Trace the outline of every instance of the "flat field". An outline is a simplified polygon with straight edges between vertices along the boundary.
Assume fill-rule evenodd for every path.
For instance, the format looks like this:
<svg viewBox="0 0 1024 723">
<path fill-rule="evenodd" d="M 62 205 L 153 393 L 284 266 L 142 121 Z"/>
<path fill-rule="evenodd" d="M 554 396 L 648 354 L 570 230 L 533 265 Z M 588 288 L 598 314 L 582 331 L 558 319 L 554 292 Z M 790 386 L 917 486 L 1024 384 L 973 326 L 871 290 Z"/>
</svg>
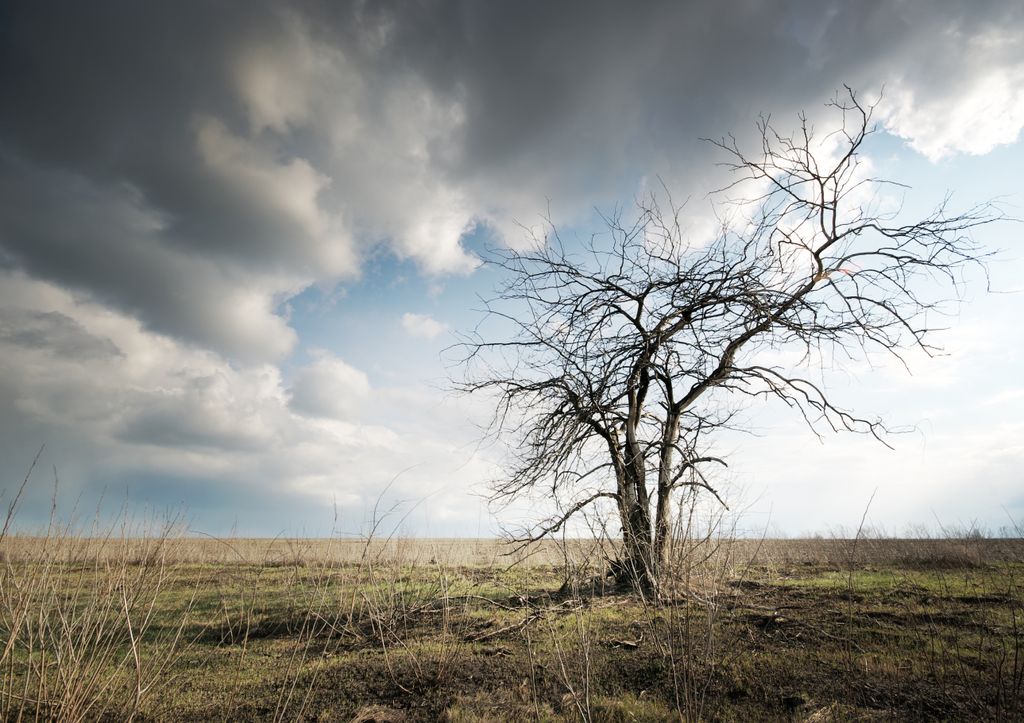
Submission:
<svg viewBox="0 0 1024 723">
<path fill-rule="evenodd" d="M 167 537 L 99 540 L 61 537 L 0 539 L 0 715 L 3 719 L 120 720 L 524 721 L 541 720 L 1011 720 L 1024 718 L 1024 540 L 727 540 L 679 542 L 660 601 L 646 600 L 614 590 L 605 574 L 606 545 L 580 540 L 542 545 L 531 554 L 506 556 L 507 547 L 490 540 L 203 540 Z"/>
</svg>

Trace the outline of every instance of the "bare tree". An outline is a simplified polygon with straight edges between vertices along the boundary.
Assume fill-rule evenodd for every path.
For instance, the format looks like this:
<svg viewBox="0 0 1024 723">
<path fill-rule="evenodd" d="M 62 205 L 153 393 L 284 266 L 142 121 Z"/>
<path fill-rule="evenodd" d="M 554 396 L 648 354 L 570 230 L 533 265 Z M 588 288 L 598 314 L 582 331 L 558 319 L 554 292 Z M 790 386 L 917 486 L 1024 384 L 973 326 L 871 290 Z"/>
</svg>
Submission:
<svg viewBox="0 0 1024 723">
<path fill-rule="evenodd" d="M 605 218 L 608 232 L 573 250 L 566 249 L 554 228 L 528 250 L 496 250 L 489 262 L 501 268 L 504 281 L 486 307 L 486 318 L 504 329 L 500 339 L 479 328 L 465 339 L 465 391 L 494 393 L 497 404 L 492 432 L 514 435 L 514 455 L 507 476 L 494 484 L 494 500 L 509 500 L 542 486 L 563 502 L 561 513 L 538 524 L 519 539 L 528 543 L 560 530 L 571 517 L 601 500 L 615 501 L 622 531 L 621 578 L 640 590 L 654 591 L 667 560 L 673 494 L 684 487 L 719 497 L 707 473 L 726 462 L 708 453 L 708 436 L 729 425 L 742 400 L 776 398 L 798 412 L 812 429 L 868 433 L 884 442 L 884 423 L 837 406 L 810 373 L 810 360 L 832 365 L 882 352 L 901 360 L 914 348 L 931 355 L 935 318 L 961 297 L 966 266 L 982 266 L 985 254 L 969 236 L 971 230 L 1002 217 L 991 204 L 950 215 L 944 201 L 933 213 L 913 223 L 898 222 L 901 212 L 880 212 L 877 190 L 885 182 L 863 176 L 860 150 L 873 129 L 871 110 L 849 89 L 830 103 L 839 128 L 820 138 L 803 115 L 795 135 L 779 135 L 766 118 L 758 123 L 762 145 L 755 157 L 742 152 L 733 137 L 711 142 L 723 153 L 734 180 L 725 190 L 733 217 L 707 245 L 688 244 L 679 221 L 679 207 L 651 195 L 628 216 L 619 210 Z M 800 349 L 803 360 L 787 368 L 778 364 L 780 349 Z"/>
</svg>

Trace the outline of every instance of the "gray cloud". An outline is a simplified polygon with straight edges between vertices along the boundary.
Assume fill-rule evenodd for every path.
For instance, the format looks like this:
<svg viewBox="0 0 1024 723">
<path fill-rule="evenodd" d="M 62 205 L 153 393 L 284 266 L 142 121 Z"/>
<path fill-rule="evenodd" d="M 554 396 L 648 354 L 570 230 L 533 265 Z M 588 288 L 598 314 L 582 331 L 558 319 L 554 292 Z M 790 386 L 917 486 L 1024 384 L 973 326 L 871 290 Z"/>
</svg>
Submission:
<svg viewBox="0 0 1024 723">
<path fill-rule="evenodd" d="M 6 263 L 69 286 L 138 316 L 150 327 L 244 359 L 279 358 L 295 344 L 277 305 L 313 281 L 351 277 L 368 249 L 381 243 L 433 273 L 464 272 L 474 267 L 459 238 L 481 221 L 510 236 L 521 233 L 512 221 L 532 222 L 549 198 L 557 219 L 570 220 L 597 204 L 634 192 L 641 177 L 660 173 L 684 194 L 706 191 L 709 150 L 695 139 L 747 128 L 755 113 L 814 109 L 842 82 L 873 91 L 888 81 L 893 100 L 886 122 L 931 156 L 954 150 L 979 151 L 1013 138 L 1024 120 L 1020 87 L 1024 56 L 1018 37 L 1023 12 L 1016 2 L 942 3 L 746 3 L 725 8 L 716 3 L 298 3 L 286 9 L 275 3 L 74 4 L 24 3 L 8 7 L 0 58 L 0 245 Z M 950 106 L 979 80 L 1006 91 L 1004 106 L 976 114 Z"/>
<path fill-rule="evenodd" d="M 870 92 L 887 87 L 878 120 L 932 159 L 953 153 L 982 153 L 1017 137 L 1024 120 L 1024 7 L 1010 0 L 874 2 L 518 2 L 301 2 L 52 3 L 0 3 L 0 340 L 0 452 L 17 467 L 46 439 L 72 490 L 96 491 L 107 480 L 136 478 L 135 499 L 161 503 L 187 497 L 211 508 L 228 507 L 244 492 L 273 506 L 294 494 L 296 514 L 322 504 L 339 489 L 346 504 L 359 506 L 404 466 L 428 460 L 398 484 L 416 497 L 438 479 L 481 480 L 491 468 L 479 458 L 463 469 L 470 431 L 452 431 L 470 415 L 442 410 L 437 393 L 419 388 L 385 388 L 333 356 L 319 355 L 286 382 L 283 363 L 302 341 L 288 318 L 287 301 L 310 285 L 357 279 L 368 259 L 386 255 L 414 262 L 427 277 L 471 273 L 477 262 L 465 246 L 467 233 L 484 226 L 513 243 L 549 204 L 555 221 L 570 225 L 597 207 L 627 199 L 658 175 L 695 205 L 715 183 L 712 150 L 697 139 L 736 132 L 743 141 L 760 111 L 788 120 L 801 108 L 814 116 L 842 83 Z"/>
<path fill-rule="evenodd" d="M 129 444 L 149 445 L 166 448 L 203 449 L 223 452 L 256 451 L 267 442 L 267 435 L 261 435 L 258 429 L 247 429 L 244 425 L 224 418 L 227 410 L 204 405 L 202 397 L 194 398 L 183 395 L 175 395 L 164 399 L 145 399 L 142 407 L 128 413 L 117 425 L 115 432 L 116 439 Z"/>
<path fill-rule="evenodd" d="M 59 312 L 45 312 L 17 309 L 0 309 L 0 344 L 8 343 L 17 346 L 45 350 L 62 357 L 77 359 L 101 359 L 123 355 L 112 341 L 90 334 L 75 320 Z"/>
</svg>

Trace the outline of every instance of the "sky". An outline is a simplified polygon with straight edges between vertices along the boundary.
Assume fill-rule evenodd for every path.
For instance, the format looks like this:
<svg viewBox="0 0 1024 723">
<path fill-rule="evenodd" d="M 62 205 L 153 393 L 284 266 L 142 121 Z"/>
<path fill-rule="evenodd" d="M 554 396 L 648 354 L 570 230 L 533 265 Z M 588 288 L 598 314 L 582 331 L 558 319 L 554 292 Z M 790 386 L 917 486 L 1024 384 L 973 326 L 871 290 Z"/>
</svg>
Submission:
<svg viewBox="0 0 1024 723">
<path fill-rule="evenodd" d="M 453 394 L 445 348 L 480 319 L 480 304 L 501 277 L 479 260 L 487 247 L 519 244 L 549 218 L 569 240 L 600 231 L 599 214 L 662 182 L 685 206 L 683 221 L 696 239 L 709 232 L 723 172 L 710 139 L 731 133 L 749 149 L 762 113 L 782 129 L 794 128 L 799 111 L 827 126 L 826 102 L 845 85 L 878 102 L 876 134 L 864 151 L 873 172 L 907 185 L 899 199 L 907 213 L 924 214 L 948 194 L 955 209 L 996 198 L 1009 216 L 1024 217 L 1024 7 L 1018 2 L 557 2 L 64 2 L 0 0 L 0 485 L 8 501 L 43 444 L 18 517 L 23 528 L 45 522 L 55 490 L 60 514 L 83 521 L 122 510 L 136 516 L 180 514 L 194 533 L 257 536 L 347 534 L 365 530 L 376 506 L 403 535 L 484 537 L 537 515 L 536 501 L 499 511 L 486 504 L 487 481 L 501 476 L 501 446 L 480 442 L 487 401 Z M 895 534 L 978 525 L 993 530 L 1024 520 L 1024 300 L 1022 226 L 1009 221 L 977 232 L 977 239 L 998 254 L 991 267 L 991 294 L 976 277 L 943 337 L 944 357 L 912 359 L 911 373 L 884 361 L 829 369 L 830 389 L 853 407 L 913 430 L 889 440 L 895 450 L 856 436 L 813 437 L 794 417 L 769 406 L 746 409 L 752 435 L 721 439 L 731 465 L 723 481 L 738 530 L 795 536 L 856 527 L 867 505 L 871 524 Z"/>
</svg>

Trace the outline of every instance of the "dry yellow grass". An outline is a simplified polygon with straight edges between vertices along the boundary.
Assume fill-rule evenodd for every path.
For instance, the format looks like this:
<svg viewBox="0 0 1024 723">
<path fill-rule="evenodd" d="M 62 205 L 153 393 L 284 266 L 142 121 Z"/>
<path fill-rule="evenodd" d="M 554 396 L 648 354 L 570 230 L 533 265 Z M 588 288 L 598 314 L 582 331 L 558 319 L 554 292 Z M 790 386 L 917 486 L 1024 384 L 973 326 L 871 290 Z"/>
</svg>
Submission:
<svg viewBox="0 0 1024 723">
<path fill-rule="evenodd" d="M 599 563 L 604 557 L 614 556 L 614 542 L 592 539 L 544 540 L 525 549 L 496 538 L 400 538 L 367 540 L 355 538 L 217 538 L 166 535 L 159 548 L 166 564 L 347 565 L 370 559 L 414 565 L 433 563 L 462 567 L 543 566 L 579 565 L 585 562 Z M 902 539 L 873 539 L 816 538 L 812 539 L 717 539 L 696 554 L 724 555 L 737 560 L 756 558 L 764 564 L 842 564 L 852 559 L 861 564 L 969 564 L 1024 561 L 1024 542 L 1019 538 L 978 539 L 938 538 Z M 152 537 L 78 537 L 67 535 L 56 538 L 10 535 L 0 540 L 0 558 L 14 562 L 39 560 L 42 556 L 67 560 L 122 560 L 144 561 L 153 549 Z"/>
</svg>

